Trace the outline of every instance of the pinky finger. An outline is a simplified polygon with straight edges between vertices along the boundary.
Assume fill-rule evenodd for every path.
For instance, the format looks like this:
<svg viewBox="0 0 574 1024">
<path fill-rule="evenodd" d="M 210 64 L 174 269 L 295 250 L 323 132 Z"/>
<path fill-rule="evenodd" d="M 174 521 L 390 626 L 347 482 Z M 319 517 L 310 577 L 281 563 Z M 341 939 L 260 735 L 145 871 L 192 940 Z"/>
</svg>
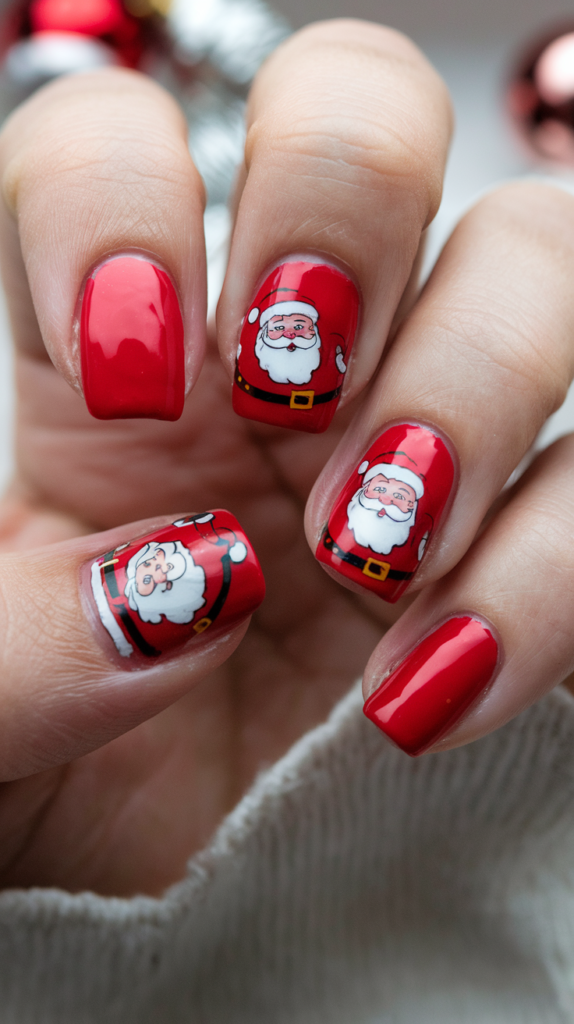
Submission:
<svg viewBox="0 0 574 1024">
<path fill-rule="evenodd" d="M 574 437 L 570 434 L 540 456 L 519 483 L 509 501 L 453 572 L 423 593 L 385 637 L 369 661 L 364 677 L 365 713 L 397 746 L 412 755 L 466 744 L 498 728 L 566 678 L 574 669 Z"/>
</svg>

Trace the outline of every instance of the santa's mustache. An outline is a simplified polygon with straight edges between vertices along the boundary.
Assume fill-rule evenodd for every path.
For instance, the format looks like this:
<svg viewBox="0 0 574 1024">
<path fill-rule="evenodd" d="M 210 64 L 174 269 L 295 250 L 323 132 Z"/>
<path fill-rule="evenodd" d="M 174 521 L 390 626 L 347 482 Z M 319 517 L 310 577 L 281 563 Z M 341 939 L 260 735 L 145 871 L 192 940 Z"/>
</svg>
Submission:
<svg viewBox="0 0 574 1024">
<path fill-rule="evenodd" d="M 359 495 L 359 502 L 364 508 L 375 511 L 378 513 L 384 512 L 393 522 L 407 522 L 413 516 L 414 508 L 405 512 L 400 509 L 394 504 L 383 504 L 377 499 L 372 499 L 367 497 L 363 489 Z"/>
<path fill-rule="evenodd" d="M 311 338 L 306 338 L 299 336 L 291 338 L 283 336 L 277 339 L 270 339 L 267 326 L 261 332 L 260 337 L 264 344 L 274 349 L 284 349 L 293 346 L 299 349 L 307 350 L 315 345 L 317 340 L 317 335 L 315 330 Z"/>
</svg>

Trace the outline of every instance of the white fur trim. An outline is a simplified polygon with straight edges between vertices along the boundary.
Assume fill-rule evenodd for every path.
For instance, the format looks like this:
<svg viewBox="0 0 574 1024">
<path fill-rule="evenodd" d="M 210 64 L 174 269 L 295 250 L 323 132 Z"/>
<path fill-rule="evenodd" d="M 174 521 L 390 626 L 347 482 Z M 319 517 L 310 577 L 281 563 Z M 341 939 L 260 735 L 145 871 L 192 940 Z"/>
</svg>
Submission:
<svg viewBox="0 0 574 1024">
<path fill-rule="evenodd" d="M 103 625 L 111 637 L 120 655 L 124 657 L 129 657 L 133 652 L 133 646 L 126 640 L 109 607 L 101 581 L 101 563 L 97 561 L 92 564 L 91 571 L 91 583 L 93 596 Z"/>
<path fill-rule="evenodd" d="M 307 303 L 296 301 L 287 301 L 275 303 L 262 312 L 260 318 L 260 326 L 262 327 L 274 316 L 279 315 L 286 316 L 298 313 L 310 317 L 315 324 L 319 317 L 318 311 L 311 305 Z M 251 313 L 249 317 L 251 323 L 251 318 Z"/>
<path fill-rule="evenodd" d="M 380 473 L 386 476 L 400 481 L 412 487 L 418 500 L 424 495 L 424 484 L 420 477 L 412 471 L 397 464 L 377 464 L 370 469 L 365 473 L 363 483 L 365 484 L 375 476 Z"/>
<path fill-rule="evenodd" d="M 255 307 L 251 309 L 248 315 L 248 321 L 251 325 L 258 319 L 259 315 L 259 308 Z"/>
</svg>

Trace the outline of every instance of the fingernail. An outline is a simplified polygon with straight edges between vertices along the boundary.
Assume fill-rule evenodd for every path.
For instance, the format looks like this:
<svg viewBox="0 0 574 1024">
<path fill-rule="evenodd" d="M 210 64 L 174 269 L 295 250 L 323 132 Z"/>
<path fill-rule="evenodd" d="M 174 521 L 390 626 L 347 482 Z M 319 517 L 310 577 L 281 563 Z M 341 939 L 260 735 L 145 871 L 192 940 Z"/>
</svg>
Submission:
<svg viewBox="0 0 574 1024">
<path fill-rule="evenodd" d="M 430 428 L 412 424 L 400 424 L 388 428 L 370 447 L 336 500 L 316 551 L 317 559 L 352 581 L 372 591 L 386 601 L 394 603 L 407 589 L 439 524 L 454 482 L 454 463 L 445 442 Z"/>
<path fill-rule="evenodd" d="M 88 564 L 85 583 L 95 603 L 94 616 L 102 642 L 114 659 L 139 664 L 167 653 L 208 632 L 229 630 L 250 615 L 261 604 L 265 591 L 264 578 L 255 553 L 236 519 L 224 509 L 178 519 L 167 527 L 119 546 L 107 552 Z"/>
<path fill-rule="evenodd" d="M 470 616 L 462 616 L 449 619 L 423 640 L 418 645 L 367 700 L 364 706 L 364 714 L 375 724 L 402 750 L 412 756 L 417 756 L 427 750 L 452 729 L 492 680 L 498 662 L 498 645 L 490 629 L 482 622 Z"/>
<path fill-rule="evenodd" d="M 175 288 L 167 273 L 148 259 L 131 254 L 110 258 L 94 270 L 87 280 L 82 301 L 80 330 L 83 389 L 88 411 L 98 419 L 145 418 L 176 420 L 181 416 L 184 401 L 185 377 L 182 316 Z"/>
<path fill-rule="evenodd" d="M 321 432 L 327 429 L 337 408 L 356 332 L 359 304 L 358 292 L 352 281 L 338 269 L 323 263 L 298 260 L 284 262 L 271 272 L 260 287 L 244 319 L 238 348 L 233 393 L 233 409 L 241 416 L 269 424 L 311 432 Z"/>
</svg>

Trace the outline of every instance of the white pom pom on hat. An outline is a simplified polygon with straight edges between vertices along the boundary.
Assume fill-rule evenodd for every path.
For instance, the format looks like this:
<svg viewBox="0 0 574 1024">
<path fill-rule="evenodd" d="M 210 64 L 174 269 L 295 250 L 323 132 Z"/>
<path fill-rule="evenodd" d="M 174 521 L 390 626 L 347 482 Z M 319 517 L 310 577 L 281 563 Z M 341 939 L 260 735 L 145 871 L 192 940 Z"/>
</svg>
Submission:
<svg viewBox="0 0 574 1024">
<path fill-rule="evenodd" d="M 259 308 L 255 307 L 251 309 L 248 315 L 248 321 L 251 325 L 258 319 L 259 315 Z"/>
</svg>

